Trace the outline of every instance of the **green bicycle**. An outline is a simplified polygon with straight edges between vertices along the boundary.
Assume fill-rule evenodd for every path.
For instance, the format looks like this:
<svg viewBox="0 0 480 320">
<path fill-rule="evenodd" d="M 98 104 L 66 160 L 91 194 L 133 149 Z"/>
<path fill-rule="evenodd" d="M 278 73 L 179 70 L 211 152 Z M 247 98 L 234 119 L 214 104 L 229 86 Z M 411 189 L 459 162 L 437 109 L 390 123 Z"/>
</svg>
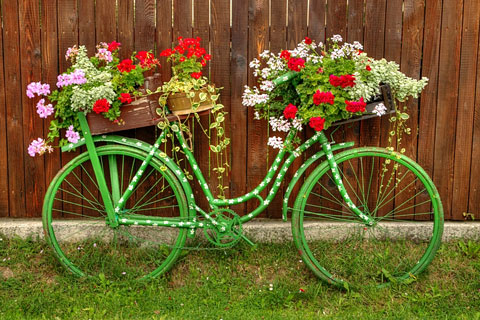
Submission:
<svg viewBox="0 0 480 320">
<path fill-rule="evenodd" d="M 382 286 L 392 282 L 409 282 L 428 266 L 440 244 L 443 230 L 443 210 L 439 195 L 432 181 L 419 165 L 404 155 L 381 148 L 369 147 L 351 148 L 355 143 L 330 143 L 323 132 L 318 132 L 293 151 L 280 150 L 262 182 L 254 189 L 246 194 L 232 199 L 215 199 L 181 133 L 175 135 L 210 206 L 209 212 L 196 205 L 194 194 L 185 174 L 160 147 L 165 138 L 165 132 L 161 133 L 153 145 L 135 139 L 112 135 L 92 136 L 85 115 L 78 113 L 84 137 L 77 143 L 63 147 L 62 152 L 85 145 L 87 151 L 77 156 L 61 169 L 51 183 L 45 197 L 43 209 L 43 226 L 46 237 L 62 265 L 78 276 L 104 276 L 111 279 L 126 277 L 146 279 L 161 275 L 170 269 L 199 229 L 203 231 L 206 240 L 217 247 L 224 248 L 232 246 L 242 239 L 252 244 L 244 235 L 242 225 L 259 215 L 274 198 L 288 169 L 296 157 L 315 144 L 321 144 L 321 150 L 306 160 L 295 173 L 284 193 L 283 218 L 287 221 L 287 213 L 291 211 L 291 225 L 293 238 L 302 260 L 321 279 L 340 287 L 373 285 Z M 258 200 L 258 206 L 246 215 L 240 216 L 228 207 L 254 199 Z M 287 205 L 294 188 L 308 173 L 291 208 Z M 260 194 L 271 184 L 265 200 Z M 285 140 L 289 143 L 295 132 L 290 132 Z"/>
</svg>

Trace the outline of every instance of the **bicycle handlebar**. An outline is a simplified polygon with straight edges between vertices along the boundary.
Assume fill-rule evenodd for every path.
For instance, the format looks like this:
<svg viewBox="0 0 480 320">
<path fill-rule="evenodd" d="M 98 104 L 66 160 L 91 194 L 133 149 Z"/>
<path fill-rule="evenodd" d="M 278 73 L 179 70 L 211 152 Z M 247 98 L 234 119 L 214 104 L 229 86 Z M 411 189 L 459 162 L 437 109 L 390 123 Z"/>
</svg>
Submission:
<svg viewBox="0 0 480 320">
<path fill-rule="evenodd" d="M 285 83 L 298 76 L 299 74 L 300 73 L 293 71 L 291 71 L 273 80 L 273 82 L 275 85 L 279 85 Z"/>
</svg>

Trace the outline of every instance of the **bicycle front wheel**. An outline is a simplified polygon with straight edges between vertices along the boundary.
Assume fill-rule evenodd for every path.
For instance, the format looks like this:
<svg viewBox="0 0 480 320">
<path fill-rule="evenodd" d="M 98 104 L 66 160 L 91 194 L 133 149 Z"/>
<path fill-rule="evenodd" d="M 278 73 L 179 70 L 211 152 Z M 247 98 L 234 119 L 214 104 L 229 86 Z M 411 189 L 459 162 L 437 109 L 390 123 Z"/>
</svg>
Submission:
<svg viewBox="0 0 480 320">
<path fill-rule="evenodd" d="M 85 152 L 71 160 L 57 175 L 51 183 L 44 200 L 43 215 L 44 232 L 48 241 L 62 265 L 78 276 L 101 277 L 112 280 L 123 279 L 142 279 L 154 277 L 167 271 L 179 256 L 186 239 L 187 229 L 133 225 L 120 225 L 114 228 L 107 225 L 107 216 L 89 154 Z M 181 221 L 187 221 L 187 201 L 181 186 L 174 174 L 157 159 L 153 158 L 139 179 L 135 175 L 140 166 L 147 156 L 145 152 L 131 147 L 116 145 L 97 147 L 97 152 L 111 197 L 118 200 L 133 179 L 138 179 L 138 183 L 127 203 L 124 212 L 132 216 L 139 215 L 158 218 L 165 217 L 175 217 Z"/>
<path fill-rule="evenodd" d="M 443 230 L 443 210 L 439 195 L 432 181 L 421 167 L 408 157 L 380 148 L 365 147 L 345 151 L 334 156 L 339 170 L 337 178 L 342 180 L 348 195 L 359 209 L 374 220 L 372 227 L 364 224 L 344 201 L 341 195 L 326 161 L 316 168 L 303 185 L 295 202 L 292 217 L 292 230 L 295 242 L 305 263 L 320 278 L 341 287 L 356 286 L 383 286 L 392 282 L 405 282 L 414 281 L 417 275 L 425 269 L 432 260 L 440 244 Z"/>
</svg>

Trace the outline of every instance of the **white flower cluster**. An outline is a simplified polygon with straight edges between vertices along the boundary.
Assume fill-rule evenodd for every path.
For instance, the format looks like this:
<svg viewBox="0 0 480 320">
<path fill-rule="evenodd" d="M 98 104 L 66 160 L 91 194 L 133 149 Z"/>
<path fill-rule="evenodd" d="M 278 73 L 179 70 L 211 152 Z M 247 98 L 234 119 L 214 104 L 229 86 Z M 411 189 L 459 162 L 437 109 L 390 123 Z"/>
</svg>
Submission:
<svg viewBox="0 0 480 320">
<path fill-rule="evenodd" d="M 268 80 L 264 80 L 260 86 L 260 89 L 264 91 L 268 91 L 269 92 L 273 90 L 275 86 L 273 82 Z"/>
<path fill-rule="evenodd" d="M 366 101 L 379 93 L 378 83 L 385 83 L 389 84 L 396 99 L 400 101 L 405 101 L 410 95 L 416 99 L 428 82 L 428 78 L 424 77 L 420 80 L 416 80 L 408 77 L 399 70 L 399 65 L 393 61 L 388 61 L 384 59 L 367 61 L 368 57 L 365 53 L 362 53 L 359 60 L 356 61 L 356 69 L 359 70 L 365 69 L 368 64 L 371 68 L 370 75 L 368 83 L 361 81 L 358 73 L 353 74 L 356 79 L 354 88 L 349 88 L 349 92 L 353 100 L 357 100 L 362 96 Z"/>
<path fill-rule="evenodd" d="M 311 46 L 314 50 L 317 46 L 313 41 L 310 45 L 306 45 L 305 40 L 301 41 L 296 48 L 292 50 L 289 50 L 292 56 L 299 57 L 304 59 L 310 56 L 311 54 Z"/>
<path fill-rule="evenodd" d="M 268 145 L 275 149 L 283 149 L 284 147 L 283 143 L 283 139 L 279 137 L 273 136 L 275 137 L 269 137 L 267 144 Z"/>
<path fill-rule="evenodd" d="M 253 90 L 247 86 L 245 86 L 245 88 L 244 92 L 242 96 L 242 104 L 245 106 L 249 106 L 253 107 L 257 104 L 265 103 L 267 102 L 269 98 L 268 94 L 261 94 L 258 88 L 254 87 L 253 86 Z"/>
<path fill-rule="evenodd" d="M 386 114 L 387 109 L 385 105 L 382 103 L 378 103 L 380 104 L 377 104 L 372 112 L 378 116 L 382 116 L 382 115 Z"/>
<path fill-rule="evenodd" d="M 343 40 L 343 39 L 341 35 L 335 34 L 337 35 L 333 35 L 331 39 L 333 43 L 342 42 Z"/>
<path fill-rule="evenodd" d="M 274 117 L 270 117 L 269 122 L 273 132 L 274 131 L 284 132 L 288 132 L 290 131 L 292 127 L 299 131 L 303 129 L 302 123 L 302 119 L 296 118 L 292 119 L 291 121 L 287 119 L 285 119 L 283 115 L 278 118 Z"/>
<path fill-rule="evenodd" d="M 290 130 L 291 126 L 290 121 L 284 118 L 284 116 L 279 117 L 281 118 L 271 117 L 270 116 L 269 123 L 273 131 L 286 132 L 287 132 Z"/>
</svg>

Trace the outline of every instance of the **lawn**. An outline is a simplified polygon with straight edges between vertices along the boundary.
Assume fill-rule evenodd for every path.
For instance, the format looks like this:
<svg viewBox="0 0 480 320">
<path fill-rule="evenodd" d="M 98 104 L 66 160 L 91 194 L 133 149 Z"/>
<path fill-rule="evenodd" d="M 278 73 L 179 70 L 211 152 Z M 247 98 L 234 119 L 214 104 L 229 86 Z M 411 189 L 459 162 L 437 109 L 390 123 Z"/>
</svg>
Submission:
<svg viewBox="0 0 480 320">
<path fill-rule="evenodd" d="M 340 290 L 320 282 L 301 262 L 293 244 L 277 245 L 261 244 L 253 248 L 243 244 L 228 250 L 193 251 L 183 257 L 167 275 L 153 281 L 140 283 L 131 281 L 113 282 L 104 279 L 88 280 L 74 278 L 59 265 L 48 246 L 41 241 L 10 239 L 1 236 L 0 247 L 0 319 L 205 319 L 308 319 L 327 318 L 376 319 L 423 319 L 427 318 L 444 319 L 480 319 L 480 242 L 465 243 L 461 242 L 443 243 L 430 267 L 414 282 L 408 285 L 397 284 L 385 289 L 360 289 L 353 291 Z"/>
</svg>

